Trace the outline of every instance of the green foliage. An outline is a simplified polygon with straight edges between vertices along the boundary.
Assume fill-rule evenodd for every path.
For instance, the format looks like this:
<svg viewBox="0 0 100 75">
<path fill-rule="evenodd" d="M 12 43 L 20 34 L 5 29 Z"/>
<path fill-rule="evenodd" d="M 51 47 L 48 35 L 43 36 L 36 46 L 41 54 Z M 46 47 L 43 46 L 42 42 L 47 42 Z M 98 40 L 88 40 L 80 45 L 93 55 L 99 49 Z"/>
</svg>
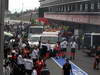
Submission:
<svg viewBox="0 0 100 75">
<path fill-rule="evenodd" d="M 35 19 L 31 19 L 31 23 L 34 24 L 36 23 Z"/>
</svg>

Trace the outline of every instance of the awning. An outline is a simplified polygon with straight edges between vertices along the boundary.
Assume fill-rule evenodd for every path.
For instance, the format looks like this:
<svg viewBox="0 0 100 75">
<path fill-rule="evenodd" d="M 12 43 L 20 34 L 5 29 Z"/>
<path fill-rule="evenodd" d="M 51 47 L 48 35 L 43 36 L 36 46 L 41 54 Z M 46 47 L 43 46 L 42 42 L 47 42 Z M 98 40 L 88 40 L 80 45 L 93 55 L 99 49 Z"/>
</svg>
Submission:
<svg viewBox="0 0 100 75">
<path fill-rule="evenodd" d="M 44 24 L 48 24 L 48 19 L 46 18 L 37 18 L 36 20 L 39 22 L 43 22 Z"/>
</svg>

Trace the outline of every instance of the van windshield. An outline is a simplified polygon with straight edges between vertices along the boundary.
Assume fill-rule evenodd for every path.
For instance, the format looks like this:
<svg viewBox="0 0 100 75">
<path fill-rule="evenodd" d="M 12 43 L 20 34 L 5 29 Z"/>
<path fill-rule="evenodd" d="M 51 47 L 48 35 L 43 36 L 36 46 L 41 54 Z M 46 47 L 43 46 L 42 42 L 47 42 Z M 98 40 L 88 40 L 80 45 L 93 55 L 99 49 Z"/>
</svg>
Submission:
<svg viewBox="0 0 100 75">
<path fill-rule="evenodd" d="M 30 40 L 32 42 L 36 42 L 40 40 L 40 37 L 31 37 Z"/>
<path fill-rule="evenodd" d="M 58 37 L 47 37 L 43 36 L 41 37 L 42 43 L 44 41 L 48 41 L 49 39 L 50 44 L 54 44 L 58 41 Z"/>
<path fill-rule="evenodd" d="M 28 33 L 35 34 L 41 34 L 43 30 L 43 28 L 30 28 L 30 32 Z"/>
</svg>

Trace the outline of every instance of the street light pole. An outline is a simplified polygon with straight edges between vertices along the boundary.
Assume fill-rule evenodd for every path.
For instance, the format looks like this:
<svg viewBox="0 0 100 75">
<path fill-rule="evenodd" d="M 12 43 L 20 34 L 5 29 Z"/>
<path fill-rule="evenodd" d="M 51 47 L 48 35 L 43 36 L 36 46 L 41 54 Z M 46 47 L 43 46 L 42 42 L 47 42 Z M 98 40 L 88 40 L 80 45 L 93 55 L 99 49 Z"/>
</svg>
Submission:
<svg viewBox="0 0 100 75">
<path fill-rule="evenodd" d="M 4 45 L 4 17 L 5 5 L 5 0 L 0 0 L 0 75 L 4 75 L 3 68 L 3 63 L 4 53 L 3 49 Z"/>
</svg>

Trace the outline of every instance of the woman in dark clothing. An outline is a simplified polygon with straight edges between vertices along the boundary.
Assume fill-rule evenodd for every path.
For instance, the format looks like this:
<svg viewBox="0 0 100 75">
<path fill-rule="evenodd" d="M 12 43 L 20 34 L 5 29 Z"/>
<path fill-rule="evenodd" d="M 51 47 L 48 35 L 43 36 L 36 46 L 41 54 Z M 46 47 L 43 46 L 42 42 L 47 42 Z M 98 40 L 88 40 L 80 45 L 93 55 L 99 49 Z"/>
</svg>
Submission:
<svg viewBox="0 0 100 75">
<path fill-rule="evenodd" d="M 97 49 L 95 57 L 95 61 L 93 67 L 93 68 L 98 70 L 99 68 L 100 56 L 100 45 Z"/>
<path fill-rule="evenodd" d="M 46 66 L 46 65 L 45 63 L 41 71 L 41 75 L 50 75 L 50 71 L 49 70 Z"/>
<path fill-rule="evenodd" d="M 71 64 L 70 64 L 68 59 L 66 59 L 66 62 L 63 66 L 63 75 L 71 75 L 69 74 L 73 71 L 72 70 Z"/>
</svg>

